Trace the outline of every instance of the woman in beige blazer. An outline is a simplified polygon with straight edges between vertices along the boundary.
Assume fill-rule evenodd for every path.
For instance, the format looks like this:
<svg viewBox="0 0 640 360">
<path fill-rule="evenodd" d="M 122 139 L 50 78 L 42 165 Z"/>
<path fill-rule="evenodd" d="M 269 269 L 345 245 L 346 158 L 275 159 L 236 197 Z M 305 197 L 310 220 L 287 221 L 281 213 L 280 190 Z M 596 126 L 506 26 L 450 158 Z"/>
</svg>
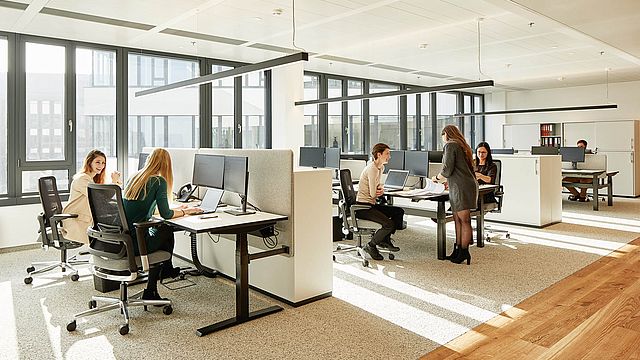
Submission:
<svg viewBox="0 0 640 360">
<path fill-rule="evenodd" d="M 92 225 L 92 218 L 89 206 L 87 194 L 88 183 L 96 183 L 100 184 L 105 182 L 106 155 L 102 152 L 94 149 L 89 152 L 85 158 L 82 171 L 74 175 L 71 185 L 69 200 L 67 204 L 63 209 L 63 213 L 72 214 L 77 214 L 78 218 L 67 219 L 63 221 L 63 234 L 65 238 L 83 243 L 88 245 L 87 228 Z M 115 171 L 111 174 L 112 183 L 122 185 L 119 172 Z"/>
</svg>

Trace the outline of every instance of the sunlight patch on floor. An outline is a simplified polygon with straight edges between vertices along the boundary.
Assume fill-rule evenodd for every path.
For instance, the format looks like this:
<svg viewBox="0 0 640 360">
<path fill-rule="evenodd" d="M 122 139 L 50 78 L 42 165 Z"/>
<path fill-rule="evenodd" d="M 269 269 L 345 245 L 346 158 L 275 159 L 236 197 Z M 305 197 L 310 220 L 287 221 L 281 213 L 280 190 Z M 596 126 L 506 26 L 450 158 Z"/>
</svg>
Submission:
<svg viewBox="0 0 640 360">
<path fill-rule="evenodd" d="M 441 345 L 445 344 L 452 339 L 463 334 L 469 330 L 469 328 L 426 312 L 401 302 L 362 287 L 347 281 L 334 277 L 333 285 L 334 283 L 333 296 L 349 303 L 368 312 L 418 335 L 431 340 Z"/>
<path fill-rule="evenodd" d="M 640 226 L 634 225 L 627 225 L 616 223 L 612 223 L 610 219 L 606 221 L 591 219 L 581 216 L 579 219 L 578 217 L 566 216 L 563 214 L 562 222 L 565 223 L 595 227 L 606 229 L 623 231 L 630 232 L 640 232 Z"/>
<path fill-rule="evenodd" d="M 582 251 L 593 253 L 601 255 L 605 255 L 612 251 L 616 250 L 625 245 L 624 243 L 576 236 L 557 234 L 546 231 L 531 230 L 519 228 L 511 228 L 512 240 L 519 240 L 532 239 L 526 242 L 536 241 L 533 243 L 538 243 L 544 245 Z M 550 242 L 541 243 L 533 238 Z M 590 249 L 593 251 L 588 251 Z"/>
<path fill-rule="evenodd" d="M 61 342 L 61 330 L 60 326 L 55 326 L 51 324 L 52 315 L 48 309 L 48 307 L 45 303 L 47 299 L 45 298 L 40 298 L 40 303 L 44 320 L 48 331 L 49 339 L 51 346 L 51 350 L 56 359 L 62 359 Z"/>
<path fill-rule="evenodd" d="M 17 333 L 14 310 L 13 301 L 12 289 L 10 281 L 0 282 L 0 307 L 3 311 L 0 311 L 0 353 L 4 359 L 19 359 L 19 350 L 17 340 Z"/>
<path fill-rule="evenodd" d="M 498 315 L 491 311 L 486 310 L 443 294 L 434 293 L 403 282 L 385 275 L 383 272 L 379 272 L 373 273 L 369 271 L 360 270 L 352 266 L 334 263 L 334 269 L 344 272 L 370 282 L 376 284 L 412 297 L 421 301 L 432 304 L 455 313 L 480 321 L 486 321 Z"/>
</svg>

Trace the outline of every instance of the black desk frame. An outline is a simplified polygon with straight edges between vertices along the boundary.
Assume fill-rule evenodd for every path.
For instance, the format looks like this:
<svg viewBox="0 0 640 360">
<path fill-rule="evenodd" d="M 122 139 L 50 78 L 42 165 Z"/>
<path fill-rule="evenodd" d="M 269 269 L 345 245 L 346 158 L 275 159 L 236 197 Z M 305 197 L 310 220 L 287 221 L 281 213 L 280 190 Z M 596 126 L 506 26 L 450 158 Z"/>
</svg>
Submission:
<svg viewBox="0 0 640 360">
<path fill-rule="evenodd" d="M 202 327 L 196 330 L 196 334 L 201 337 L 217 331 L 237 325 L 283 310 L 280 306 L 273 306 L 253 312 L 249 312 L 249 272 L 248 266 L 250 261 L 279 254 L 289 253 L 289 246 L 283 246 L 278 249 L 265 251 L 253 254 L 249 254 L 248 249 L 248 233 L 268 226 L 275 225 L 277 221 L 286 220 L 286 217 L 279 220 L 268 220 L 243 224 L 233 225 L 225 227 L 199 230 L 195 230 L 172 222 L 170 225 L 179 230 L 184 230 L 190 233 L 192 260 L 197 269 L 205 276 L 212 278 L 218 274 L 218 271 L 205 266 L 199 261 L 197 250 L 197 233 L 236 234 L 236 251 L 235 249 L 236 276 L 235 280 L 236 286 L 236 316 L 207 326 Z"/>
<path fill-rule="evenodd" d="M 613 178 L 619 171 L 606 172 L 605 170 L 579 170 L 575 171 L 563 169 L 561 174 L 565 177 L 583 178 L 587 179 L 592 177 L 592 181 L 590 184 L 584 183 L 578 183 L 562 181 L 563 187 L 591 188 L 593 192 L 593 211 L 599 211 L 599 189 L 603 188 L 607 188 L 607 206 L 613 206 Z M 607 180 L 606 183 L 600 183 L 600 179 L 603 174 L 606 175 Z"/>
</svg>

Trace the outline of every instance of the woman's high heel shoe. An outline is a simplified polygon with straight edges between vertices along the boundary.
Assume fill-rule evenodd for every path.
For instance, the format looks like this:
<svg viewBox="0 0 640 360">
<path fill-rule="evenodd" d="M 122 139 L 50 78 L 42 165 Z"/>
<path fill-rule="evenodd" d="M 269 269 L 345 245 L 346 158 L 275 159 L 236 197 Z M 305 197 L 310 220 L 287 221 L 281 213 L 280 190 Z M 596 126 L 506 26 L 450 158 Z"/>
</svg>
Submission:
<svg viewBox="0 0 640 360">
<path fill-rule="evenodd" d="M 467 265 L 470 265 L 471 260 L 471 256 L 469 252 L 468 248 L 460 248 L 456 257 L 450 259 L 451 262 L 459 264 L 466 260 L 467 261 Z"/>
<path fill-rule="evenodd" d="M 446 260 L 450 260 L 457 257 L 459 250 L 457 243 L 454 243 L 454 247 L 452 253 L 444 258 Z"/>
</svg>

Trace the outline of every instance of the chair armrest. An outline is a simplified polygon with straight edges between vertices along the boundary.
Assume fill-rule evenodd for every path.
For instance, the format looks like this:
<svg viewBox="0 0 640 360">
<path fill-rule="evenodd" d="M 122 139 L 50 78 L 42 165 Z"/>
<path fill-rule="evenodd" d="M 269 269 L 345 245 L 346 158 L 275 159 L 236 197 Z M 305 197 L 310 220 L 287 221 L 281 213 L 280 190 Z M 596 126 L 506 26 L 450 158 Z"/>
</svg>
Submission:
<svg viewBox="0 0 640 360">
<path fill-rule="evenodd" d="M 59 222 L 65 219 L 73 218 L 77 218 L 78 216 L 78 214 L 56 214 L 52 216 L 51 215 L 50 221 Z"/>
<path fill-rule="evenodd" d="M 135 228 L 139 252 L 140 254 L 142 267 L 144 272 L 148 272 L 150 268 L 148 257 L 148 253 L 145 240 L 145 230 L 154 227 L 161 225 L 164 222 L 160 220 L 152 220 L 144 222 L 136 223 L 133 224 Z"/>
<path fill-rule="evenodd" d="M 58 224 L 63 220 L 73 218 L 77 218 L 79 214 L 66 214 L 60 213 L 62 214 L 56 214 L 51 216 L 49 220 L 52 231 L 52 235 L 55 241 L 59 241 L 61 240 L 59 234 L 58 228 Z"/>
</svg>

